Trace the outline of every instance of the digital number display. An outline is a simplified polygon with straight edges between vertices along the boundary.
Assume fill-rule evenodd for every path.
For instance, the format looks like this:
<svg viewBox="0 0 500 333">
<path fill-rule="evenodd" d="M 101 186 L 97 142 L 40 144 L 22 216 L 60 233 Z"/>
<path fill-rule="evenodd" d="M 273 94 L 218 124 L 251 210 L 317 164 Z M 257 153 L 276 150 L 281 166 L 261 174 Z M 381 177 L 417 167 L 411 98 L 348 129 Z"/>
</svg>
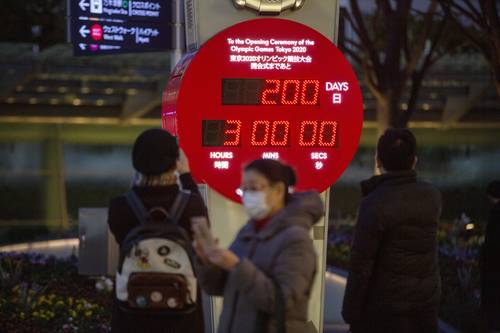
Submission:
<svg viewBox="0 0 500 333">
<path fill-rule="evenodd" d="M 241 198 L 235 193 L 241 182 L 242 168 L 252 160 L 266 158 L 279 160 L 292 166 L 297 174 L 296 191 L 315 189 L 322 192 L 337 180 L 350 162 L 358 146 L 363 123 L 363 106 L 358 81 L 350 65 L 333 43 L 320 33 L 309 27 L 290 20 L 274 18 L 260 18 L 242 22 L 222 31 L 203 44 L 197 52 L 186 55 L 174 69 L 163 96 L 163 127 L 178 137 L 179 143 L 190 160 L 191 171 L 196 179 L 230 199 L 239 202 Z"/>
<path fill-rule="evenodd" d="M 240 146 L 241 142 L 241 126 L 242 122 L 238 120 L 203 120 L 202 125 L 202 145 L 205 147 L 220 147 L 225 146 L 236 147 Z"/>
<path fill-rule="evenodd" d="M 291 79 L 239 79 L 222 79 L 222 105 L 278 105 L 301 106 L 319 106 L 319 98 L 320 84 L 319 80 L 306 79 L 308 80 Z"/>
<path fill-rule="evenodd" d="M 202 120 L 202 145 L 205 147 L 239 147 L 242 140 L 249 141 L 251 146 L 256 147 L 288 147 L 292 145 L 303 148 L 332 148 L 336 146 L 337 140 L 337 128 L 338 126 L 336 121 L 323 121 L 307 120 L 299 122 L 299 127 L 300 131 L 295 136 L 290 133 L 292 128 L 290 120 L 258 120 L 252 121 L 249 127 L 250 133 L 245 129 L 241 120 Z M 249 133 L 249 138 L 242 137 L 242 131 Z"/>
</svg>

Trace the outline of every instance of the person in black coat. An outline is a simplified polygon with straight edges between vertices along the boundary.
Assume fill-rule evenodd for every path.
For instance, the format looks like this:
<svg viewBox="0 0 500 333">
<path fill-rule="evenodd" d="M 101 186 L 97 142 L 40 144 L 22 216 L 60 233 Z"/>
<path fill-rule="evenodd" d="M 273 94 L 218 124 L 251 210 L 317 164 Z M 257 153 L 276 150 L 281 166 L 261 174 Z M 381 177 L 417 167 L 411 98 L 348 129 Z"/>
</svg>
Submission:
<svg viewBox="0 0 500 333">
<path fill-rule="evenodd" d="M 139 197 L 147 209 L 160 206 L 167 210 L 171 207 L 180 190 L 177 181 L 179 180 L 183 189 L 191 190 L 191 196 L 178 222 L 188 233 L 192 238 L 190 218 L 197 216 L 207 216 L 207 209 L 197 187 L 190 174 L 187 159 L 179 148 L 174 137 L 167 132 L 160 129 L 151 129 L 142 133 L 135 142 L 132 155 L 133 165 L 137 173 L 132 189 Z M 119 301 L 115 298 L 112 311 L 112 333 L 138 333 L 142 332 L 155 333 L 175 333 L 204 332 L 204 323 L 200 289 L 198 286 L 197 310 L 190 314 L 171 317 L 144 316 L 128 314 L 121 311 L 118 305 Z M 130 230 L 139 224 L 124 195 L 111 199 L 109 206 L 108 221 L 110 229 L 116 240 L 120 245 Z"/>
<path fill-rule="evenodd" d="M 349 272 L 343 304 L 342 314 L 346 322 L 350 324 L 352 333 L 437 333 L 438 311 L 441 290 L 438 257 L 437 228 L 441 212 L 441 196 L 439 191 L 431 184 L 418 180 L 414 169 L 417 161 L 416 152 L 416 139 L 410 131 L 405 129 L 389 129 L 379 139 L 376 156 L 377 166 L 383 174 L 362 182 L 363 197 L 360 208 L 352 246 Z"/>
<path fill-rule="evenodd" d="M 500 181 L 494 181 L 488 185 L 487 193 L 492 206 L 488 223 L 486 228 L 485 239 L 482 249 L 480 265 L 481 279 L 481 311 L 483 316 L 484 328 L 484 332 L 489 332 L 500 331 Z"/>
</svg>

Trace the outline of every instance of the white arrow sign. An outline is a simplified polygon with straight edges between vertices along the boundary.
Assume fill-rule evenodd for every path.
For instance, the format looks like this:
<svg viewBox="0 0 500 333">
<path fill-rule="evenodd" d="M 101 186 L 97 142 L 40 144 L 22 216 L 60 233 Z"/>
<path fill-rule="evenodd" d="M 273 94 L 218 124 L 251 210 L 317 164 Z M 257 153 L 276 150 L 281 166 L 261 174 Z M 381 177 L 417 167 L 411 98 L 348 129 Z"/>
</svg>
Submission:
<svg viewBox="0 0 500 333">
<path fill-rule="evenodd" d="M 90 33 L 90 30 L 87 29 L 86 25 L 82 25 L 79 31 L 79 32 L 82 37 L 85 38 L 88 36 L 86 35 Z"/>
<path fill-rule="evenodd" d="M 80 7 L 82 11 L 86 11 L 86 7 L 87 8 L 91 5 L 84 0 L 81 0 L 79 3 L 79 7 Z"/>
<path fill-rule="evenodd" d="M 86 50 L 86 44 L 82 43 L 80 43 L 79 46 L 81 50 Z"/>
</svg>

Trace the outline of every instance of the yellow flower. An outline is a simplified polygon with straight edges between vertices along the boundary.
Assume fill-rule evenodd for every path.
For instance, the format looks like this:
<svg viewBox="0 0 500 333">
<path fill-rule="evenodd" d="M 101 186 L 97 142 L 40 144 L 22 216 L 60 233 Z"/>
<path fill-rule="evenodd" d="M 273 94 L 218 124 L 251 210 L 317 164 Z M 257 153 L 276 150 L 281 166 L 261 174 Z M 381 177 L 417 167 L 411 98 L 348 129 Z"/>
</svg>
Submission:
<svg viewBox="0 0 500 333">
<path fill-rule="evenodd" d="M 33 316 L 36 317 L 40 316 L 39 315 L 39 313 L 40 312 L 37 311 L 33 312 Z"/>
<path fill-rule="evenodd" d="M 86 311 L 85 314 L 86 317 L 90 317 L 92 315 L 92 311 Z"/>
</svg>

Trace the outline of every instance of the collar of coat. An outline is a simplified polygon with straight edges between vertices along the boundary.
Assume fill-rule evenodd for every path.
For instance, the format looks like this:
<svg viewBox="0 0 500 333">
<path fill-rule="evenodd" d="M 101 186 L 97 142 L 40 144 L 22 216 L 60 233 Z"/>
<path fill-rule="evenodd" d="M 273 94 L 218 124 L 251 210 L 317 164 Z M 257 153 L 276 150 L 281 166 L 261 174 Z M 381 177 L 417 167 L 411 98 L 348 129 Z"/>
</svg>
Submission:
<svg viewBox="0 0 500 333">
<path fill-rule="evenodd" d="M 311 191 L 311 192 L 292 193 L 290 200 L 284 208 L 275 214 L 263 228 L 257 233 L 255 229 L 255 221 L 251 220 L 242 228 L 239 234 L 240 238 L 247 240 L 254 238 L 261 240 L 270 238 L 284 229 L 291 226 L 297 226 L 302 227 L 308 230 L 324 215 L 324 204 L 317 192 Z"/>
<path fill-rule="evenodd" d="M 397 185 L 409 183 L 415 183 L 417 179 L 417 175 L 415 170 L 411 170 L 407 171 L 402 171 L 390 172 L 380 175 L 371 177 L 371 178 L 362 182 L 361 183 L 362 196 L 366 196 L 372 192 L 378 187 L 383 184 Z"/>
</svg>

